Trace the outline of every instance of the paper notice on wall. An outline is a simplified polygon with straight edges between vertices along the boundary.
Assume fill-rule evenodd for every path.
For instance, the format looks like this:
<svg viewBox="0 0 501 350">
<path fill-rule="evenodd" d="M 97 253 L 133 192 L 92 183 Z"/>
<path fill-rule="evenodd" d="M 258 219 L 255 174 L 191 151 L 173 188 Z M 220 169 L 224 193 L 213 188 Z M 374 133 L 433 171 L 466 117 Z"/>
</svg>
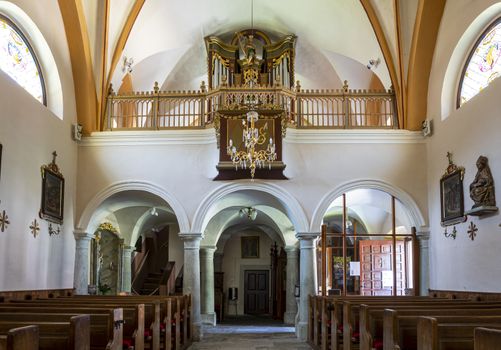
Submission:
<svg viewBox="0 0 501 350">
<path fill-rule="evenodd" d="M 349 265 L 349 272 L 350 276 L 360 276 L 360 262 L 350 262 Z"/>
<path fill-rule="evenodd" d="M 382 271 L 382 287 L 385 288 L 392 288 L 393 286 L 393 274 L 391 270 L 387 271 Z"/>
</svg>

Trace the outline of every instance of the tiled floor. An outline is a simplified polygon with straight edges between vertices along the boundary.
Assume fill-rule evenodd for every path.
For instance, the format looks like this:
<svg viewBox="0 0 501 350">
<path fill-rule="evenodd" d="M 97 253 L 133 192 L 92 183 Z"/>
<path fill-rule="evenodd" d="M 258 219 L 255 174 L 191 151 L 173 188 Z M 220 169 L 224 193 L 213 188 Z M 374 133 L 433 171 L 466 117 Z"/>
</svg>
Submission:
<svg viewBox="0 0 501 350">
<path fill-rule="evenodd" d="M 222 324 L 215 327 L 205 327 L 203 339 L 201 342 L 194 343 L 188 350 L 204 350 L 208 349 L 225 350 L 266 350 L 271 349 L 304 350 L 312 349 L 309 345 L 298 340 L 295 335 L 294 331 L 294 327 L 286 326 L 276 321 L 270 319 L 248 316 L 233 318 L 227 320 Z"/>
</svg>

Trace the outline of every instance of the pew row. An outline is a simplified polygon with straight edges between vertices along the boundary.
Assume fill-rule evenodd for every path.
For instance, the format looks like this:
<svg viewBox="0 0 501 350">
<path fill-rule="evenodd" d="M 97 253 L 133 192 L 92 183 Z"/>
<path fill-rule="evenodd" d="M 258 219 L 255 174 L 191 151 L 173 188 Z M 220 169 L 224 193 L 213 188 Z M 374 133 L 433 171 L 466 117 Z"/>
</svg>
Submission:
<svg viewBox="0 0 501 350">
<path fill-rule="evenodd" d="M 20 327 L 11 329 L 7 331 L 7 335 L 0 334 L 0 350 L 39 350 L 39 330 L 37 326 L 30 326 Z"/>
<path fill-rule="evenodd" d="M 480 327 L 479 328 L 475 328 L 474 333 L 474 350 L 490 350 L 495 349 L 501 346 L 501 330 L 497 329 L 493 329 Z"/>
</svg>

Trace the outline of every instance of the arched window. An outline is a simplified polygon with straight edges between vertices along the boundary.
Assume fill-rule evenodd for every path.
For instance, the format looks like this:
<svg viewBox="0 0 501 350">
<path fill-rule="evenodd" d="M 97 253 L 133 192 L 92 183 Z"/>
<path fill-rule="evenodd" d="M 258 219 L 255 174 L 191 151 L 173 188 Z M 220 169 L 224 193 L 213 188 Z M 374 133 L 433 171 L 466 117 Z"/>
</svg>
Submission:
<svg viewBox="0 0 501 350">
<path fill-rule="evenodd" d="M 32 48 L 24 35 L 18 27 L 8 18 L 0 14 L 0 68 L 39 101 L 46 106 L 46 96 L 44 83 L 40 66 Z"/>
<path fill-rule="evenodd" d="M 501 55 L 501 18 L 498 18 L 484 31 L 475 44 L 469 55 L 463 70 L 459 86 L 457 101 L 458 108 L 477 94 L 501 74 L 501 60 L 499 59 Z"/>
</svg>

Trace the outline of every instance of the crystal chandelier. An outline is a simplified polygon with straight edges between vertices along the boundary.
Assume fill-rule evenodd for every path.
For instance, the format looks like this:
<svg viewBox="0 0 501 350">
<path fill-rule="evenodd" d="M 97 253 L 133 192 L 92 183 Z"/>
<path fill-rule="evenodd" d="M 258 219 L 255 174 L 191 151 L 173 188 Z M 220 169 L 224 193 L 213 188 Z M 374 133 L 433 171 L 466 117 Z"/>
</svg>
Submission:
<svg viewBox="0 0 501 350">
<path fill-rule="evenodd" d="M 261 133 L 255 125 L 259 118 L 258 113 L 252 109 L 247 114 L 247 118 L 242 121 L 243 133 L 242 140 L 246 150 L 237 150 L 233 143 L 232 139 L 229 140 L 229 144 L 227 148 L 227 153 L 230 157 L 237 170 L 239 167 L 243 169 L 249 168 L 251 172 L 251 179 L 253 179 L 257 167 L 262 168 L 264 167 L 265 163 L 268 163 L 269 169 L 271 169 L 271 164 L 277 157 L 275 144 L 271 136 L 266 150 L 256 150 L 256 146 L 265 142 L 259 142 L 260 139 L 264 139 L 264 129 Z"/>
<path fill-rule="evenodd" d="M 246 217 L 250 220 L 255 220 L 257 216 L 257 211 L 255 208 L 251 207 L 247 207 L 245 208 L 241 208 L 239 211 L 239 216 L 242 217 Z"/>
</svg>

